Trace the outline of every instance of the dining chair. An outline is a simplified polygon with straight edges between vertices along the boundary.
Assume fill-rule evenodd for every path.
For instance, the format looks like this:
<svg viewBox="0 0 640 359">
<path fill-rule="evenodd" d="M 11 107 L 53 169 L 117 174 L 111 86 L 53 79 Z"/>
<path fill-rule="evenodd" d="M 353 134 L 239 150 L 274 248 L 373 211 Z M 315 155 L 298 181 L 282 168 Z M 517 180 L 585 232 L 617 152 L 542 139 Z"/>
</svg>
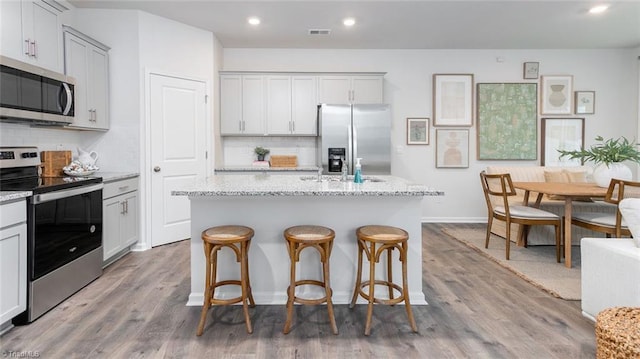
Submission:
<svg viewBox="0 0 640 359">
<path fill-rule="evenodd" d="M 610 181 L 608 189 L 604 199 L 605 202 L 615 205 L 616 207 L 615 213 L 596 213 L 586 212 L 574 213 L 570 222 L 574 225 L 605 234 L 608 239 L 613 235 L 618 238 L 622 236 L 631 236 L 631 233 L 623 219 L 621 213 L 617 207 L 621 200 L 625 198 L 625 189 L 630 186 L 639 189 L 633 193 L 633 197 L 640 197 L 640 182 L 617 179 L 614 178 Z"/>
<path fill-rule="evenodd" d="M 550 212 L 527 206 L 510 204 L 508 200 L 510 196 L 515 196 L 516 193 L 509 173 L 499 174 L 487 174 L 484 170 L 480 174 L 481 182 L 488 210 L 488 220 L 485 244 L 485 248 L 488 248 L 491 231 L 491 227 L 494 219 L 500 220 L 506 222 L 506 260 L 509 260 L 510 254 L 510 245 L 511 223 L 519 224 L 523 226 L 540 225 L 551 225 L 555 226 L 556 259 L 560 263 L 561 247 L 561 232 L 562 220 L 560 216 Z M 497 199 L 496 204 L 492 203 L 492 198 Z M 522 230 L 526 236 L 526 228 Z"/>
</svg>

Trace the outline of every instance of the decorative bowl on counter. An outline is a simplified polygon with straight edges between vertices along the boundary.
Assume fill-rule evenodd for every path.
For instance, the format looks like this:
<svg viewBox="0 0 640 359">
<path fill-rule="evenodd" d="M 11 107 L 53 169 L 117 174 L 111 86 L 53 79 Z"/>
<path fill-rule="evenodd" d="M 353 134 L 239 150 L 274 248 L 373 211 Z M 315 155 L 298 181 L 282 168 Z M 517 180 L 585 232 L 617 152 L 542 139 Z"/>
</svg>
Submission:
<svg viewBox="0 0 640 359">
<path fill-rule="evenodd" d="M 66 175 L 76 177 L 82 177 L 89 176 L 96 172 L 99 168 L 97 166 L 88 164 L 83 164 L 77 161 L 73 161 L 67 166 L 63 167 L 63 171 Z"/>
</svg>

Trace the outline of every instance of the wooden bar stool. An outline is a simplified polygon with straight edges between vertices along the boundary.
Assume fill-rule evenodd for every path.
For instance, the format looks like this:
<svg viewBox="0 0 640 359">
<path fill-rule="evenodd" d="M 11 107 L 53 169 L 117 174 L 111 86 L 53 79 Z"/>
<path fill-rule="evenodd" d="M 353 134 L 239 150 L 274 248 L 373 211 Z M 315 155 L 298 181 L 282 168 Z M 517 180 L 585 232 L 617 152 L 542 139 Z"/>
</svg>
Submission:
<svg viewBox="0 0 640 359">
<path fill-rule="evenodd" d="M 374 303 L 393 305 L 404 301 L 410 325 L 413 331 L 417 333 L 417 328 L 410 305 L 407 278 L 407 249 L 408 233 L 401 229 L 389 226 L 373 225 L 368 225 L 357 228 L 356 232 L 358 243 L 358 265 L 356 282 L 350 308 L 354 306 L 359 295 L 368 301 L 368 307 L 365 328 L 365 335 L 369 336 Z M 399 259 L 402 264 L 402 287 L 394 283 L 392 277 L 392 252 L 395 248 L 399 250 Z M 375 263 L 379 262 L 381 254 L 387 250 L 387 280 L 375 280 Z M 374 294 L 375 285 L 380 285 L 388 287 L 389 299 L 376 298 Z M 368 281 L 362 282 L 363 251 L 365 253 L 370 264 Z M 394 289 L 401 294 L 394 299 Z M 368 292 L 363 291 L 368 286 Z"/>
<path fill-rule="evenodd" d="M 202 232 L 202 236 L 206 260 L 206 269 L 205 296 L 200 320 L 197 331 L 197 336 L 202 335 L 204 328 L 207 315 L 209 308 L 214 305 L 228 305 L 242 302 L 247 332 L 252 334 L 252 327 L 247 306 L 255 307 L 255 303 L 251 291 L 248 266 L 248 252 L 251 239 L 254 234 L 253 229 L 244 226 L 232 225 L 226 225 L 209 228 Z M 241 262 L 240 269 L 240 280 L 225 280 L 217 282 L 217 259 L 218 251 L 225 247 L 231 249 L 235 253 L 237 262 Z M 240 285 L 242 294 L 238 297 L 226 299 L 215 299 L 215 288 L 226 285 Z"/>
<path fill-rule="evenodd" d="M 286 306 L 287 310 L 287 316 L 283 332 L 285 334 L 289 333 L 292 321 L 294 303 L 298 303 L 308 305 L 314 305 L 321 304 L 326 302 L 331 326 L 333 333 L 338 334 L 337 326 L 335 321 L 332 303 L 332 290 L 330 286 L 330 280 L 329 261 L 335 235 L 335 233 L 332 229 L 320 226 L 308 225 L 301 225 L 288 228 L 284 231 L 284 236 L 287 242 L 287 247 L 291 262 L 290 271 L 290 284 L 287 290 L 288 294 L 288 298 Z M 308 247 L 313 247 L 317 249 L 320 255 L 320 260 L 323 270 L 323 281 L 307 279 L 303 280 L 296 280 L 296 264 L 299 260 L 301 251 Z M 295 288 L 301 285 L 316 285 L 324 288 L 325 292 L 325 296 L 317 299 L 306 299 L 295 296 Z"/>
</svg>

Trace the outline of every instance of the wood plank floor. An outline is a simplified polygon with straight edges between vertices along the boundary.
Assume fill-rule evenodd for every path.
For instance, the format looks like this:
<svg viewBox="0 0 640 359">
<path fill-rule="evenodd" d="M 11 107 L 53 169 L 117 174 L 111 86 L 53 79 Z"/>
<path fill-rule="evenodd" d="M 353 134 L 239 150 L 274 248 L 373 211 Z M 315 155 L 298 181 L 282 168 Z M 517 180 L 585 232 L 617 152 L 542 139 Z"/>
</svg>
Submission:
<svg viewBox="0 0 640 359">
<path fill-rule="evenodd" d="M 296 306 L 293 330 L 287 335 L 282 334 L 285 317 L 285 306 L 259 306 L 250 310 L 255 332 L 251 335 L 246 334 L 241 306 L 218 308 L 210 312 L 203 337 L 195 337 L 201 307 L 185 307 L 190 288 L 189 271 L 189 242 L 185 241 L 156 248 L 149 251 L 130 254 L 106 269 L 103 276 L 30 325 L 17 327 L 0 338 L 0 354 L 35 352 L 42 358 L 537 358 L 595 358 L 594 324 L 582 317 L 579 301 L 566 301 L 552 297 L 440 232 L 446 226 L 485 227 L 480 224 L 425 224 L 423 228 L 423 289 L 429 306 L 413 306 L 420 333 L 411 333 L 403 306 L 375 306 L 371 336 L 363 336 L 366 307 L 361 305 L 352 310 L 345 305 L 336 306 L 336 319 L 340 333 L 336 336 L 331 334 L 325 306 Z"/>
</svg>

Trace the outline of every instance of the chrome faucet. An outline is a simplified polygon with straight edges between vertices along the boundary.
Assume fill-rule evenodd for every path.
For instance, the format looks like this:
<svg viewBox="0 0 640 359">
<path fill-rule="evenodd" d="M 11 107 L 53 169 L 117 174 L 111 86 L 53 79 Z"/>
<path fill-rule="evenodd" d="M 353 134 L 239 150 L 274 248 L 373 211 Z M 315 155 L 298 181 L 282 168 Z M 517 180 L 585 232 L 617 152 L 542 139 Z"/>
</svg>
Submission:
<svg viewBox="0 0 640 359">
<path fill-rule="evenodd" d="M 317 178 L 317 182 L 321 182 L 322 180 L 322 175 L 323 171 L 322 167 L 319 167 L 318 169 Z"/>
</svg>

